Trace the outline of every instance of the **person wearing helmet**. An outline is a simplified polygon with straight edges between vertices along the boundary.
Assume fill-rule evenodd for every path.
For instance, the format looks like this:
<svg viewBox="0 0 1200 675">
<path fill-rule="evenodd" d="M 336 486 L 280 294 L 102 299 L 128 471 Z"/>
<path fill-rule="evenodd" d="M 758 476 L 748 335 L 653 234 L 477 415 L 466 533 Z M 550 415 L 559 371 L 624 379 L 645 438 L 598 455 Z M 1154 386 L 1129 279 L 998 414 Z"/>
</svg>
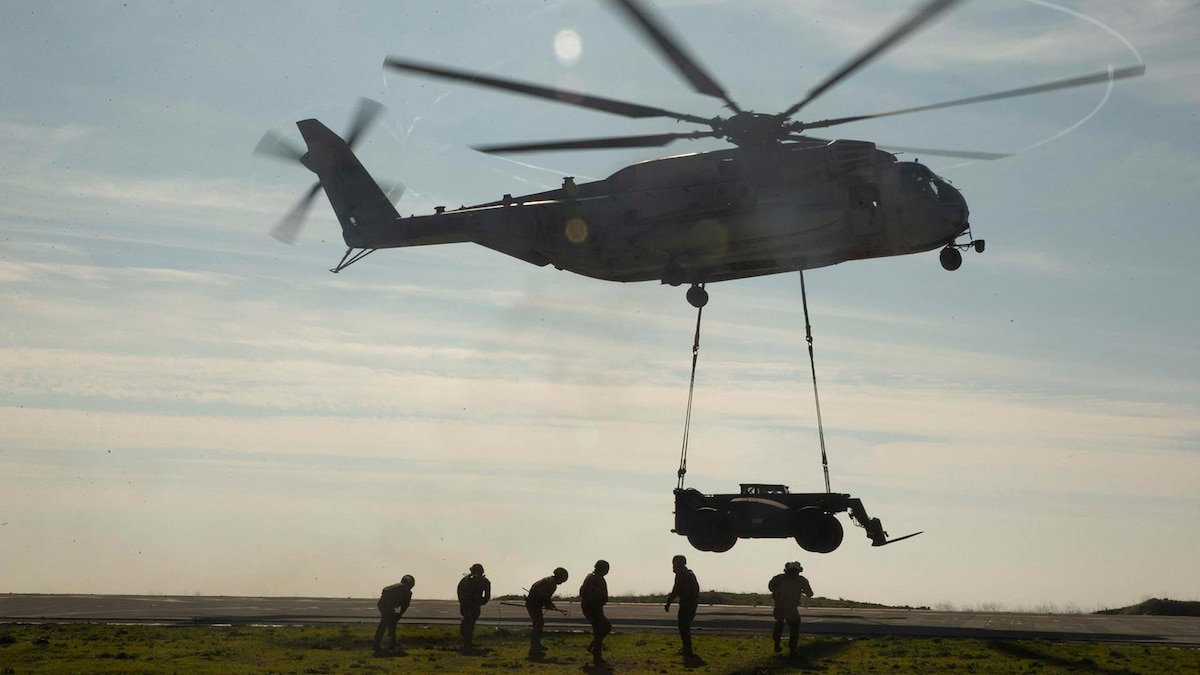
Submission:
<svg viewBox="0 0 1200 675">
<path fill-rule="evenodd" d="M 586 649 L 592 654 L 594 666 L 605 663 L 602 656 L 604 638 L 612 631 L 612 625 L 603 612 L 608 599 L 608 591 L 605 577 L 611 567 L 606 560 L 598 560 L 595 564 L 593 572 L 586 577 L 579 591 L 581 608 L 584 615 L 591 625 L 593 632 L 593 640 Z"/>
<path fill-rule="evenodd" d="M 773 635 L 775 653 L 782 652 L 781 640 L 785 620 L 789 628 L 789 657 L 797 657 L 800 621 L 799 606 L 804 597 L 812 597 L 813 591 L 807 579 L 801 575 L 803 568 L 800 562 L 793 561 L 785 564 L 783 573 L 777 575 L 770 580 L 768 587 L 774 601 L 773 615 L 775 620 Z"/>
<path fill-rule="evenodd" d="M 457 587 L 457 593 L 462 620 L 460 626 L 460 633 L 462 641 L 461 652 L 468 653 L 477 650 L 477 646 L 473 642 L 474 629 L 481 612 L 481 608 L 490 601 L 491 593 L 491 582 L 484 574 L 484 567 L 477 562 L 469 568 L 469 574 L 463 577 Z"/>
<path fill-rule="evenodd" d="M 559 567 L 554 570 L 552 575 L 541 579 L 531 586 L 526 597 L 525 605 L 531 619 L 532 625 L 529 654 L 532 659 L 545 655 L 546 649 L 541 642 L 544 626 L 544 611 L 548 609 L 557 611 L 557 607 L 553 604 L 552 599 L 559 585 L 567 581 L 569 575 L 566 569 Z"/>
<path fill-rule="evenodd" d="M 415 578 L 411 575 L 404 575 L 400 583 L 387 586 L 382 589 L 377 605 L 381 617 L 373 641 L 373 650 L 377 652 L 381 651 L 381 643 L 385 630 L 389 637 L 391 650 L 395 650 L 397 645 L 396 632 L 398 622 L 409 606 L 412 598 L 412 589 L 415 585 Z"/>
<path fill-rule="evenodd" d="M 672 560 L 672 565 L 675 577 L 674 585 L 666 600 L 664 610 L 669 612 L 672 601 L 678 599 L 678 605 L 677 624 L 682 644 L 680 652 L 686 659 L 694 656 L 691 639 L 690 627 L 697 611 L 700 592 L 698 582 L 693 572 L 687 568 L 687 561 L 684 555 L 675 555 Z"/>
</svg>

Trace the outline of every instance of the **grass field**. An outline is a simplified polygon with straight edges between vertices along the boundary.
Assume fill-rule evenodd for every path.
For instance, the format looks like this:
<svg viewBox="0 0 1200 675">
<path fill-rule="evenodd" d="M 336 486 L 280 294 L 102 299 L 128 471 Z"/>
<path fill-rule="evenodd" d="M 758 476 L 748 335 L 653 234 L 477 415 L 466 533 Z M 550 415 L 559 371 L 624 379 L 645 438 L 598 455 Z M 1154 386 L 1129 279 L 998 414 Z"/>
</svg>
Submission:
<svg viewBox="0 0 1200 675">
<path fill-rule="evenodd" d="M 548 632 L 545 641 L 549 651 L 542 662 L 527 660 L 528 634 L 522 631 L 480 629 L 476 641 L 487 650 L 483 655 L 463 656 L 456 651 L 458 638 L 455 626 L 400 626 L 401 651 L 374 656 L 369 649 L 374 627 L 359 624 L 306 627 L 205 627 L 121 626 L 86 624 L 41 624 L 37 625 L 0 625 L 0 674 L 53 673 L 501 673 L 817 673 L 1109 673 L 1200 673 L 1200 650 L 1136 645 L 1069 644 L 1040 641 L 985 641 L 969 639 L 852 638 L 803 638 L 800 659 L 776 657 L 768 636 L 696 634 L 695 645 L 699 659 L 686 663 L 676 654 L 679 644 L 676 635 L 655 633 L 615 633 L 605 642 L 610 668 L 593 668 L 585 648 L 590 638 L 586 633 Z"/>
</svg>

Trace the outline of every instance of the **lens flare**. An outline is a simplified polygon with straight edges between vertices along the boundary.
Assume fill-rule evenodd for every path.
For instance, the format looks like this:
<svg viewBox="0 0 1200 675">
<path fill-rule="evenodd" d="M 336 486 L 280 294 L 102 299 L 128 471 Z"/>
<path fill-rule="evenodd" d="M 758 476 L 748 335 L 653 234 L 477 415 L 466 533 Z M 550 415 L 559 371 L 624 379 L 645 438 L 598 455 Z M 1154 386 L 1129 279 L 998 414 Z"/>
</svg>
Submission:
<svg viewBox="0 0 1200 675">
<path fill-rule="evenodd" d="M 561 30 L 555 35 L 554 42 L 554 48 L 555 54 L 559 61 L 565 65 L 572 65 L 578 61 L 582 53 L 582 41 L 580 35 L 573 29 L 567 28 Z"/>
</svg>

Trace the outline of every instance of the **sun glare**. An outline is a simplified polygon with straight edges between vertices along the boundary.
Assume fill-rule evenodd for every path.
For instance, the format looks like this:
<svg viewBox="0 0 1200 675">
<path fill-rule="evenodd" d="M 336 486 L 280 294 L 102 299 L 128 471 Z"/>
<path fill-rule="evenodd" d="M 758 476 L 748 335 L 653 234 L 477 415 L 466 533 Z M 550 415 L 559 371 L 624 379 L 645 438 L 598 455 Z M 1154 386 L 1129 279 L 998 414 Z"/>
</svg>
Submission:
<svg viewBox="0 0 1200 675">
<path fill-rule="evenodd" d="M 582 41 L 580 35 L 573 29 L 566 28 L 559 31 L 554 38 L 554 51 L 559 61 L 565 65 L 571 65 L 578 61 L 582 52 Z"/>
</svg>

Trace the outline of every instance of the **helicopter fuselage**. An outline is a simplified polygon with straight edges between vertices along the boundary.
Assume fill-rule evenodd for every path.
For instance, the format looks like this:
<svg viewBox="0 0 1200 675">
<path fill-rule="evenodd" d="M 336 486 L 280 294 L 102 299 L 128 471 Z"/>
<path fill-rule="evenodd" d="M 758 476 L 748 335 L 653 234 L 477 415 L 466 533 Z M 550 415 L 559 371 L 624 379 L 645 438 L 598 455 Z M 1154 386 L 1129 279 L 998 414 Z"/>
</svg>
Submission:
<svg viewBox="0 0 1200 675">
<path fill-rule="evenodd" d="M 904 162 L 866 142 L 841 140 L 825 144 L 792 144 L 712 151 L 651 160 L 623 168 L 604 180 L 577 184 L 569 177 L 559 189 L 451 210 L 348 228 L 343 217 L 347 246 L 366 248 L 383 248 L 470 241 L 536 265 L 547 265 L 597 279 L 626 282 L 657 280 L 671 284 L 712 282 L 821 267 L 851 260 L 916 253 L 946 246 L 967 229 L 968 208 L 960 192 L 919 163 Z"/>
</svg>

